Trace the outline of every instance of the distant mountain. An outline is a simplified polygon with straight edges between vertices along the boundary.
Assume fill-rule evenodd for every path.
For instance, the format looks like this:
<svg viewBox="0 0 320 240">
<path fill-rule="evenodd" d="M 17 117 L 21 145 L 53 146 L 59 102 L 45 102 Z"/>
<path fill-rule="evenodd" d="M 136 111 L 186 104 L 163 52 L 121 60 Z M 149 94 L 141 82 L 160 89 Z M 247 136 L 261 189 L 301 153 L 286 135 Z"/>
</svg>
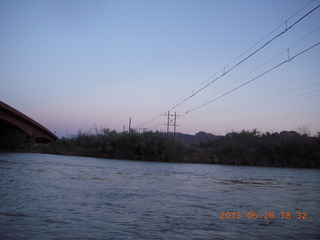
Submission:
<svg viewBox="0 0 320 240">
<path fill-rule="evenodd" d="M 208 142 L 208 141 L 217 139 L 222 137 L 224 136 L 219 136 L 208 133 L 202 131 L 200 132 L 199 132 L 194 135 L 187 134 L 181 133 L 175 133 L 175 140 L 178 142 L 180 142 L 188 145 L 201 143 L 202 142 Z M 173 139 L 174 134 L 171 131 L 169 134 L 169 139 Z M 165 136 L 167 136 L 167 133 L 164 133 Z"/>
<path fill-rule="evenodd" d="M 225 137 L 232 137 L 233 134 L 235 134 L 234 132 L 226 134 L 226 136 L 217 135 L 213 135 L 213 134 L 201 131 L 193 135 L 181 133 L 175 133 L 175 141 L 183 143 L 189 145 L 194 144 L 205 143 L 209 141 L 214 140 Z M 283 131 L 279 133 L 274 133 L 275 136 L 278 136 L 283 139 L 292 140 L 296 138 L 304 136 L 294 131 Z M 174 135 L 171 131 L 169 134 L 169 139 L 173 139 Z M 164 133 L 163 134 L 166 138 L 167 134 L 168 133 Z"/>
<path fill-rule="evenodd" d="M 292 139 L 297 138 L 302 136 L 297 132 L 295 131 L 283 131 L 279 133 L 279 136 L 283 138 Z"/>
</svg>

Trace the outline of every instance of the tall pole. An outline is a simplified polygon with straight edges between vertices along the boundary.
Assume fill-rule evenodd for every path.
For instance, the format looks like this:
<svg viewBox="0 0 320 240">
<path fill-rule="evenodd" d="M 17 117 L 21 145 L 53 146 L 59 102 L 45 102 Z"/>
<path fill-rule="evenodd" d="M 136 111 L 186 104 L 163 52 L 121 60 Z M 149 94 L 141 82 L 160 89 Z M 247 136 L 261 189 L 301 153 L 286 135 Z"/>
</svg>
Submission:
<svg viewBox="0 0 320 240">
<path fill-rule="evenodd" d="M 131 131 L 131 116 L 129 119 L 129 134 Z"/>
<path fill-rule="evenodd" d="M 168 113 L 166 115 L 168 116 L 167 121 L 167 139 L 169 139 L 169 132 L 170 126 L 173 126 L 174 127 L 173 134 L 173 139 L 175 142 L 176 128 L 177 125 L 176 122 L 177 117 L 179 117 L 176 113 L 175 111 L 175 114 L 170 114 L 169 110 Z"/>
<path fill-rule="evenodd" d="M 174 125 L 174 131 L 173 140 L 175 141 L 176 125 L 176 111 L 174 117 L 174 122 L 173 127 Z"/>
<path fill-rule="evenodd" d="M 168 110 L 168 114 L 167 125 L 167 139 L 169 139 L 169 132 L 170 118 L 170 113 Z"/>
</svg>

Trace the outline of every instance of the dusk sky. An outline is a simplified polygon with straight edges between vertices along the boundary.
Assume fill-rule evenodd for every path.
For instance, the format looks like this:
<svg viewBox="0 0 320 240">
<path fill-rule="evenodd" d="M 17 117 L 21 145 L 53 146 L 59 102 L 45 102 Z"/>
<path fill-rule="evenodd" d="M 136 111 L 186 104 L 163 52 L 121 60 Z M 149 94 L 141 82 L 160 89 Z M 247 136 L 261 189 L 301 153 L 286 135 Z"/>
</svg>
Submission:
<svg viewBox="0 0 320 240">
<path fill-rule="evenodd" d="M 95 126 L 122 131 L 124 124 L 127 129 L 130 116 L 133 128 L 166 131 L 166 117 L 164 113 L 171 109 L 171 113 L 177 112 L 177 131 L 192 134 L 202 131 L 223 135 L 231 131 L 256 128 L 263 132 L 270 131 L 294 130 L 307 125 L 313 134 L 320 130 L 320 45 L 304 51 L 320 42 L 320 7 L 310 12 L 320 4 L 320 0 L 210 0 L 104 0 L 80 0 L 24 1 L 0 0 L 0 100 L 29 116 L 60 136 L 75 134 L 80 129 L 86 131 Z M 283 31 L 286 31 L 242 63 L 241 61 Z M 293 59 L 251 82 L 256 77 L 296 55 Z M 196 91 L 207 84 L 208 86 L 199 92 Z"/>
</svg>

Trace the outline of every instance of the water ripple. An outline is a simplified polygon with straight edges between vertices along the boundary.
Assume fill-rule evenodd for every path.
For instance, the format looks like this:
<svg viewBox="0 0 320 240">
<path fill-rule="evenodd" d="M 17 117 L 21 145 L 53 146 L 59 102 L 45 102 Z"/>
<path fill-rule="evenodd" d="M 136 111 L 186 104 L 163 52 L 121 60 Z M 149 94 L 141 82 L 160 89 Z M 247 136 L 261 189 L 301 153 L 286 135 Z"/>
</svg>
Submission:
<svg viewBox="0 0 320 240">
<path fill-rule="evenodd" d="M 319 239 L 320 174 L 318 170 L 223 166 L 219 165 L 154 163 L 36 154 L 0 154 L 0 239 L 286 239 Z M 220 219 L 222 212 L 240 212 L 245 216 L 250 212 L 257 212 L 259 219 Z M 308 220 L 281 219 L 281 211 L 294 213 L 303 211 L 308 212 Z M 275 219 L 263 219 L 264 212 L 275 212 Z"/>
</svg>

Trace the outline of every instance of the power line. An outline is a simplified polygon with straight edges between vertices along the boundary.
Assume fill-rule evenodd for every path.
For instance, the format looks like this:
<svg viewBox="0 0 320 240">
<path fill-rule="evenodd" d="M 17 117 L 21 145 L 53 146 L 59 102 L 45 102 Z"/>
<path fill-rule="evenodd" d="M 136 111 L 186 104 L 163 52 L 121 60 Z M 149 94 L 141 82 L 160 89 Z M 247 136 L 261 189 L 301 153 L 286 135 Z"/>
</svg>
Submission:
<svg viewBox="0 0 320 240">
<path fill-rule="evenodd" d="M 253 122 L 270 120 L 275 119 L 284 119 L 291 118 L 295 116 L 302 115 L 306 116 L 307 115 L 320 115 L 320 107 L 318 106 L 316 107 L 307 108 L 305 109 L 299 110 L 292 112 L 283 113 L 280 115 L 269 115 L 255 119 L 250 119 L 243 122 Z M 237 121 L 239 121 L 238 119 Z"/>
<path fill-rule="evenodd" d="M 320 5 L 318 5 L 318 6 L 314 8 L 295 22 L 291 25 L 288 28 L 286 25 L 286 29 L 280 33 L 275 36 L 260 47 L 236 64 L 232 67 L 226 71 L 225 72 L 225 68 L 223 69 L 223 73 L 196 91 L 189 96 L 184 99 L 173 106 L 169 111 L 174 109 L 194 96 L 205 89 L 206 88 L 227 74 L 241 64 L 250 58 L 273 41 L 288 31 L 306 17 L 320 7 Z M 286 19 L 285 23 L 288 21 Z M 262 42 L 260 40 L 258 43 Z M 256 46 L 257 44 L 253 45 Z M 211 78 L 212 77 L 208 78 L 211 79 Z M 299 12 L 302 10 L 298 11 Z M 293 17 L 289 18 L 290 19 Z"/>
<path fill-rule="evenodd" d="M 238 118 L 237 117 L 236 124 L 240 124 L 247 123 L 264 121 L 264 122 L 268 120 L 283 119 L 291 119 L 296 116 L 305 116 L 303 117 L 310 116 L 319 115 L 320 117 L 320 106 L 315 106 L 317 107 L 313 107 L 301 109 L 291 112 L 286 112 L 279 114 L 273 115 L 275 114 L 262 116 L 258 116 L 255 118 L 245 119 L 242 120 Z M 211 123 L 209 124 L 182 124 L 181 126 L 185 127 L 200 126 L 198 125 L 207 126 L 212 126 L 213 124 Z M 224 120 L 223 123 L 215 123 L 214 125 L 226 125 L 235 124 L 232 122 L 228 122 L 227 124 Z"/>
<path fill-rule="evenodd" d="M 250 58 L 268 45 L 273 41 L 288 31 L 305 18 L 320 7 L 320 5 L 319 5 L 301 17 L 288 27 L 287 22 L 303 10 L 313 2 L 312 0 L 310 3 L 309 3 L 297 12 L 269 34 L 251 47 L 237 58 L 236 57 L 236 61 L 238 59 L 253 48 L 270 35 L 278 29 L 285 24 L 286 24 L 286 26 L 285 30 L 281 32 L 272 38 L 250 54 L 246 57 L 237 63 L 226 71 L 226 67 L 227 67 L 232 64 L 235 60 L 234 60 L 224 68 L 209 78 L 205 82 L 201 84 L 185 97 L 180 100 L 174 104 L 173 105 L 173 106 L 157 115 L 150 120 L 138 126 L 139 127 L 146 125 L 164 116 L 165 113 L 172 110 L 176 108 L 185 102 L 192 98 L 199 93 L 224 76 Z M 221 72 L 222 71 L 224 71 L 220 75 L 212 80 L 211 80 L 216 75 Z M 209 81 L 211 82 L 207 83 L 206 82 L 210 80 L 212 81 Z M 184 115 L 187 113 L 183 114 Z"/>
<path fill-rule="evenodd" d="M 311 1 L 306 5 L 294 14 L 284 22 L 277 27 L 265 36 L 262 38 L 256 43 L 248 49 L 243 53 L 240 55 L 226 66 L 227 67 L 229 66 L 241 57 L 252 49 L 256 46 L 261 42 L 271 35 L 273 33 L 284 25 L 288 23 L 287 22 L 293 18 L 307 7 L 313 2 L 315 1 L 313 0 Z"/>
<path fill-rule="evenodd" d="M 283 93 L 260 99 L 256 100 L 253 105 L 251 101 L 243 104 L 238 105 L 234 107 L 225 108 L 221 111 L 216 111 L 218 110 L 207 112 L 207 114 L 213 113 L 218 114 L 223 114 L 228 113 L 230 112 L 235 113 L 235 111 L 240 111 L 242 112 L 254 109 L 256 108 L 259 109 L 276 105 L 278 106 L 278 105 L 286 103 L 295 101 L 299 101 L 302 99 L 317 97 L 320 95 L 320 89 L 307 92 L 277 99 L 275 99 L 283 96 L 286 95 L 311 87 L 313 87 L 320 84 L 320 83 L 316 83 L 316 84 L 309 85 L 305 87 L 300 88 L 289 91 Z M 274 101 L 265 101 L 268 100 L 271 99 Z M 249 104 L 249 108 L 247 110 L 246 108 Z M 205 115 L 208 116 L 210 115 Z"/>
<path fill-rule="evenodd" d="M 181 117 L 192 112 L 209 104 L 237 90 L 254 81 L 268 73 L 272 71 L 286 63 L 290 62 L 295 58 L 299 56 L 317 46 L 320 45 L 320 41 L 312 46 L 302 51 L 290 58 L 280 63 L 268 70 L 260 74 L 252 79 L 225 93 L 211 100 L 192 109 L 187 111 L 183 114 L 179 117 Z"/>
<path fill-rule="evenodd" d="M 299 101 L 303 99 L 311 98 L 320 96 L 320 90 L 314 90 L 309 92 L 300 94 L 293 96 L 280 99 L 267 103 L 263 103 L 259 105 L 256 105 L 256 107 L 268 107 L 282 104 L 295 101 Z"/>
<path fill-rule="evenodd" d="M 289 50 L 304 40 L 312 34 L 316 32 L 316 31 L 320 29 L 320 25 L 314 29 L 306 35 L 301 38 L 294 43 L 288 48 L 287 49 L 282 51 L 262 64 L 257 67 L 251 71 L 230 84 L 214 94 L 210 96 L 210 97 L 203 101 L 201 102 L 205 102 L 212 98 L 214 96 L 221 92 L 230 87 L 241 80 L 253 73 L 257 70 L 269 63 L 280 56 L 285 53 L 288 53 L 289 55 Z"/>
</svg>

